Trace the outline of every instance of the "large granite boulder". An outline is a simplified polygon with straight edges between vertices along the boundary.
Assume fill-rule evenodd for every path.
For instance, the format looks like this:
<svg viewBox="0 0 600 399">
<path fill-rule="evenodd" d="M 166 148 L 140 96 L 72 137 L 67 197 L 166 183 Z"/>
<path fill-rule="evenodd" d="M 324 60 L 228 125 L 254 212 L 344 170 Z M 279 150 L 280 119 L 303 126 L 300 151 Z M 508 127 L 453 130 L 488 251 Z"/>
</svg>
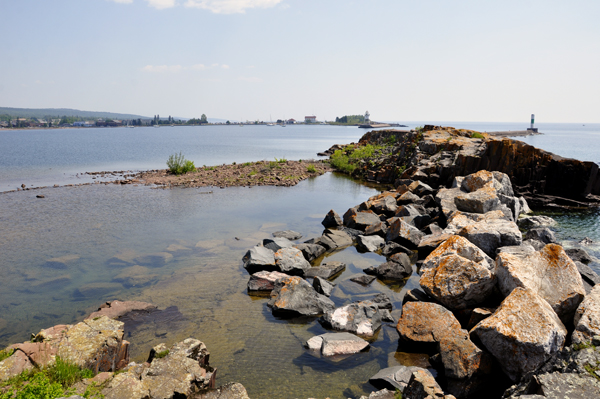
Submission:
<svg viewBox="0 0 600 399">
<path fill-rule="evenodd" d="M 303 276 L 306 271 L 311 268 L 310 264 L 305 258 L 301 250 L 291 247 L 279 249 L 274 255 L 276 265 L 280 272 L 291 275 Z"/>
<path fill-rule="evenodd" d="M 386 238 L 387 241 L 393 241 L 409 248 L 417 248 L 424 234 L 415 227 L 409 224 L 400 218 L 396 217 L 388 221 L 390 226 Z"/>
<path fill-rule="evenodd" d="M 545 244 L 556 243 L 556 238 L 552 230 L 547 227 L 536 227 L 538 228 L 533 228 L 527 231 L 525 235 L 525 239 L 530 240 L 534 240 L 539 241 Z"/>
<path fill-rule="evenodd" d="M 548 302 L 564 323 L 570 324 L 578 306 L 585 296 L 585 291 L 581 277 L 574 262 L 568 257 L 561 246 L 554 244 L 548 244 L 539 252 L 527 245 L 513 248 L 510 252 L 502 250 L 498 255 L 496 260 L 497 268 L 498 287 L 504 296 L 509 295 L 516 287 L 522 287 L 530 289 Z"/>
<path fill-rule="evenodd" d="M 500 219 L 493 219 L 478 222 L 468 225 L 461 229 L 458 234 L 466 238 L 485 252 L 489 257 L 494 257 L 496 252 L 497 248 L 505 246 L 517 246 L 522 244 L 522 235 L 517 225 L 513 222 Z"/>
<path fill-rule="evenodd" d="M 352 245 L 352 239 L 350 235 L 345 232 L 340 230 L 336 230 L 326 229 L 321 237 L 314 243 L 324 246 L 327 250 L 332 251 L 339 248 L 343 248 Z"/>
<path fill-rule="evenodd" d="M 320 320 L 324 325 L 335 330 L 349 332 L 360 335 L 367 336 L 373 336 L 380 327 L 382 318 L 378 305 L 372 301 L 367 300 L 354 303 L 337 308 L 328 310 Z"/>
<path fill-rule="evenodd" d="M 342 226 L 343 222 L 341 218 L 334 210 L 330 210 L 327 214 L 324 219 L 321 223 L 326 228 Z"/>
<path fill-rule="evenodd" d="M 554 226 L 557 224 L 555 220 L 548 216 L 544 216 L 538 215 L 540 216 L 530 216 L 522 217 L 517 220 L 517 223 L 521 228 L 528 229 L 540 227 Z"/>
<path fill-rule="evenodd" d="M 485 319 L 478 324 L 471 330 L 471 334 L 477 337 L 489 352 L 497 359 L 506 375 L 514 381 L 518 380 L 525 374 L 534 370 L 564 347 L 567 331 L 555 312 L 544 299 L 531 290 L 519 287 L 514 289 L 492 316 Z"/>
<path fill-rule="evenodd" d="M 382 198 L 372 201 L 370 205 L 370 209 L 379 215 L 383 214 L 389 216 L 394 215 L 398 208 L 396 200 L 393 196 L 389 195 Z"/>
<path fill-rule="evenodd" d="M 26 353 L 20 350 L 15 350 L 13 354 L 9 357 L 1 361 L 0 362 L 0 382 L 5 381 L 15 376 L 20 374 L 24 371 L 28 370 L 32 370 L 35 366 Z M 8 351 L 13 350 L 7 348 Z"/>
<path fill-rule="evenodd" d="M 453 314 L 448 310 L 438 304 L 427 302 L 406 302 L 403 306 L 402 311 L 402 315 L 396 327 L 401 339 L 408 342 L 437 343 L 453 335 L 457 335 L 461 329 L 461 325 Z"/>
<path fill-rule="evenodd" d="M 593 337 L 600 334 L 600 285 L 596 285 L 580 304 L 575 313 L 574 320 L 575 330 L 572 335 L 572 339 L 573 343 L 579 343 L 591 341 Z"/>
<path fill-rule="evenodd" d="M 458 236 L 454 236 L 445 242 L 425 260 L 422 269 L 422 273 L 419 283 L 426 293 L 444 305 L 452 309 L 463 309 L 475 306 L 483 302 L 493 293 L 496 282 L 495 270 L 491 261 L 483 252 L 465 239 Z"/>
<path fill-rule="evenodd" d="M 242 260 L 245 268 L 251 275 L 259 271 L 265 270 L 270 271 L 274 271 L 276 268 L 274 253 L 273 251 L 265 247 L 259 246 L 255 246 L 246 252 Z"/>
<path fill-rule="evenodd" d="M 459 211 L 482 214 L 499 208 L 500 204 L 500 200 L 494 188 L 490 186 L 471 192 L 455 196 L 455 205 Z"/>
<path fill-rule="evenodd" d="M 418 255 L 421 259 L 425 258 L 445 241 L 453 235 L 451 234 L 439 233 L 435 234 L 430 234 L 423 237 L 420 242 L 418 246 Z"/>
<path fill-rule="evenodd" d="M 404 253 L 400 252 L 391 256 L 388 261 L 376 267 L 371 266 L 363 270 L 365 273 L 376 276 L 383 280 L 402 280 L 410 276 L 413 271 L 410 258 Z"/>
<path fill-rule="evenodd" d="M 363 231 L 369 226 L 376 223 L 380 222 L 378 215 L 372 212 L 368 211 L 358 211 L 354 208 L 350 208 L 343 216 L 344 226 L 362 231 Z"/>
<path fill-rule="evenodd" d="M 269 292 L 273 290 L 275 282 L 279 279 L 283 278 L 290 277 L 289 275 L 279 272 L 275 271 L 271 272 L 265 271 L 260 271 L 250 276 L 247 286 L 248 292 L 255 291 L 260 291 Z"/>
<path fill-rule="evenodd" d="M 328 333 L 313 337 L 308 340 L 305 345 L 309 349 L 319 351 L 324 356 L 348 355 L 360 352 L 369 346 L 369 343 L 365 340 L 353 334 L 346 332 L 341 332 L 339 333 Z"/>
<path fill-rule="evenodd" d="M 267 305 L 272 308 L 273 313 L 277 315 L 288 316 L 317 316 L 335 308 L 334 303 L 324 295 L 318 294 L 308 282 L 299 277 L 293 276 L 294 277 L 283 278 L 276 281 L 274 287 L 270 295 L 270 299 Z"/>
</svg>

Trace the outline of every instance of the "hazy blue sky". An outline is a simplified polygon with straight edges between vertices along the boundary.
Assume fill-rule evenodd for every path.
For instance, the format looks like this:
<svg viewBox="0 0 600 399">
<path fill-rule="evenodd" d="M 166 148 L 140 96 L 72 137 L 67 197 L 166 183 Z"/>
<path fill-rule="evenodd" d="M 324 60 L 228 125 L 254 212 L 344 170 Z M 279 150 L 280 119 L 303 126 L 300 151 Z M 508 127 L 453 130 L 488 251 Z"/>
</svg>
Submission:
<svg viewBox="0 0 600 399">
<path fill-rule="evenodd" d="M 539 122 L 600 122 L 600 1 L 500 0 L 365 0 L 361 1 L 305 0 L 0 0 L 0 106 L 37 108 L 59 107 L 165 116 L 199 117 L 204 112 L 208 117 L 238 119 L 300 118 L 313 114 L 322 120 L 369 110 L 374 120 L 485 121 L 528 121 L 530 113 L 535 113 Z"/>
</svg>

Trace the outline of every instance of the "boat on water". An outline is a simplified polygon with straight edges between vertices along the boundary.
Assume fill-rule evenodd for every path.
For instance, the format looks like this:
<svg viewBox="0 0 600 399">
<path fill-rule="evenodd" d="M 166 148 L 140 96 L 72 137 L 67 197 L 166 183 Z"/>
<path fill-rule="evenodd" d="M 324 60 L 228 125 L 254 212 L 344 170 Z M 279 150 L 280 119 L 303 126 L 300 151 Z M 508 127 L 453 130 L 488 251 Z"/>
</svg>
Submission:
<svg viewBox="0 0 600 399">
<path fill-rule="evenodd" d="M 266 124 L 268 125 L 266 126 L 274 126 L 276 125 L 272 122 L 272 118 L 270 114 L 270 122 Z"/>
</svg>

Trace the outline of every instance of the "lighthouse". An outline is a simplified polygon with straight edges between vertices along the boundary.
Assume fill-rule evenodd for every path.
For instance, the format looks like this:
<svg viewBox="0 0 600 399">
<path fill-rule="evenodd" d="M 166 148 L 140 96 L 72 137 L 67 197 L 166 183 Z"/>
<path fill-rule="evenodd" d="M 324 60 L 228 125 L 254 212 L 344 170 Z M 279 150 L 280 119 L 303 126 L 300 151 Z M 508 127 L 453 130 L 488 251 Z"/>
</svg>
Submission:
<svg viewBox="0 0 600 399">
<path fill-rule="evenodd" d="M 364 118 L 364 122 L 365 124 L 369 124 L 370 122 L 370 114 L 368 110 L 365 113 Z"/>
<path fill-rule="evenodd" d="M 534 114 L 531 114 L 531 126 L 527 130 L 532 132 L 537 133 L 538 129 L 536 128 L 534 128 L 535 116 Z"/>
</svg>

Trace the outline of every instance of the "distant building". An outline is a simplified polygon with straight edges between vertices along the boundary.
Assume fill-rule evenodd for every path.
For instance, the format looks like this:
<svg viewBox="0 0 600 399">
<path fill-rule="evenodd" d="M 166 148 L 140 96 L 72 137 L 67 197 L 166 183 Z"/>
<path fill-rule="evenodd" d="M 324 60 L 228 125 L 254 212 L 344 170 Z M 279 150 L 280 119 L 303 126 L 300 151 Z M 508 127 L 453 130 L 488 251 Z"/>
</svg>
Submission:
<svg viewBox="0 0 600 399">
<path fill-rule="evenodd" d="M 296 122 L 296 120 L 292 118 L 292 119 L 287 120 L 287 122 L 285 123 L 290 124 L 295 124 Z"/>
<path fill-rule="evenodd" d="M 80 121 L 75 121 L 74 123 L 73 121 L 73 126 L 76 127 L 83 127 L 85 123 L 86 122 Z"/>
<path fill-rule="evenodd" d="M 316 116 L 305 116 L 305 123 L 315 123 L 316 121 Z"/>
</svg>

